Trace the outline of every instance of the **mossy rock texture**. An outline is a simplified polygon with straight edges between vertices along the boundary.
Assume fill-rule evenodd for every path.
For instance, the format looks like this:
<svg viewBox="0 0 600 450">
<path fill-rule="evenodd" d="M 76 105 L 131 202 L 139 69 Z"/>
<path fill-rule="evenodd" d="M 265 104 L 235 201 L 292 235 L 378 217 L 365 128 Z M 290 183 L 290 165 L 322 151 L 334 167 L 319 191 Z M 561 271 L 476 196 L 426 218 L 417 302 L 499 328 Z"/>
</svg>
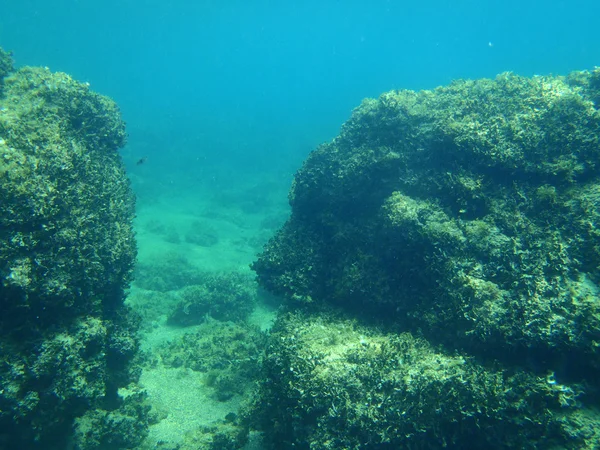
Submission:
<svg viewBox="0 0 600 450">
<path fill-rule="evenodd" d="M 256 287 L 253 279 L 242 272 L 231 271 L 220 273 L 206 273 L 201 283 L 185 287 L 177 292 L 179 300 L 168 316 L 168 323 L 172 325 L 187 326 L 200 324 L 211 318 L 220 321 L 233 321 L 242 322 L 246 320 L 253 310 L 256 304 Z"/>
<path fill-rule="evenodd" d="M 542 377 L 516 369 L 506 369 L 495 363 L 483 365 L 473 359 L 457 353 L 451 354 L 434 348 L 425 340 L 407 333 L 391 332 L 363 324 L 339 312 L 325 311 L 317 313 L 282 313 L 273 329 L 265 358 L 262 391 L 249 418 L 263 420 L 260 425 L 273 448 L 282 449 L 298 448 L 320 450 L 347 449 L 523 448 L 594 448 L 598 443 L 598 416 L 594 410 L 582 408 L 578 399 L 582 392 L 582 386 L 560 384 L 551 372 Z"/>
<path fill-rule="evenodd" d="M 11 73 L 14 69 L 13 65 L 12 54 L 9 52 L 7 52 L 0 48 L 0 86 L 1 88 L 4 82 L 4 77 Z"/>
<path fill-rule="evenodd" d="M 292 216 L 265 247 L 253 266 L 261 286 L 287 299 L 289 307 L 316 308 L 331 305 L 420 336 L 435 345 L 486 360 L 500 361 L 508 367 L 518 367 L 531 374 L 559 373 L 559 378 L 584 383 L 588 394 L 596 395 L 600 370 L 600 146 L 600 69 L 561 76 L 539 76 L 528 78 L 504 72 L 494 79 L 460 80 L 430 91 L 390 91 L 375 99 L 365 99 L 342 128 L 339 136 L 312 152 L 296 175 L 289 195 Z"/>
<path fill-rule="evenodd" d="M 180 339 L 175 340 L 159 348 L 158 354 L 162 363 L 166 366 L 177 368 L 181 367 L 205 374 L 205 385 L 213 390 L 214 398 L 220 401 L 226 401 L 237 395 L 246 395 L 252 388 L 254 383 L 259 375 L 259 364 L 266 341 L 265 334 L 254 326 L 243 323 L 209 321 L 193 332 L 187 333 Z"/>
<path fill-rule="evenodd" d="M 132 228 L 134 200 L 118 151 L 125 144 L 126 134 L 118 107 L 112 100 L 92 92 L 87 84 L 80 83 L 63 73 L 53 73 L 46 68 L 25 67 L 5 74 L 0 99 L 0 333 L 0 386 L 0 448 L 64 448 L 74 429 L 75 419 L 96 410 L 104 410 L 106 414 L 115 414 L 122 402 L 117 390 L 136 380 L 137 375 L 131 364 L 138 350 L 137 323 L 123 304 L 124 290 L 129 284 L 136 255 L 136 244 Z M 135 434 L 143 434 L 144 415 L 140 413 Z M 73 437 L 71 447 L 93 448 Z M 103 431 L 97 428 L 95 440 Z"/>
<path fill-rule="evenodd" d="M 378 100 L 367 99 L 357 108 L 336 139 L 313 152 L 296 175 L 290 195 L 292 217 L 266 247 L 254 266 L 263 287 L 303 303 L 325 302 L 378 312 L 432 331 L 439 339 L 449 332 L 469 346 L 520 346 L 532 348 L 574 350 L 591 358 L 597 364 L 600 339 L 600 231 L 600 114 L 591 99 L 598 94 L 590 82 L 600 71 L 579 73 L 566 77 L 522 77 L 504 73 L 494 80 L 458 81 L 432 91 L 394 91 L 383 94 Z"/>
</svg>

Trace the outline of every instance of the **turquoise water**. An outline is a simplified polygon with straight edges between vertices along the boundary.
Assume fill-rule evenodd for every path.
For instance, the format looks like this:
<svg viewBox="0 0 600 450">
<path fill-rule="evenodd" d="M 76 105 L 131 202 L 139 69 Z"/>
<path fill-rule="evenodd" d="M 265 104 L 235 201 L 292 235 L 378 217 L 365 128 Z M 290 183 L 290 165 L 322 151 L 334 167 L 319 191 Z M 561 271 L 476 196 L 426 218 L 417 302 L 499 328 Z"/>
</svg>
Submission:
<svg viewBox="0 0 600 450">
<path fill-rule="evenodd" d="M 600 5 L 592 0 L 566 1 L 434 1 L 412 2 L 388 1 L 312 1 L 292 2 L 258 1 L 111 0 L 103 1 L 65 0 L 4 2 L 0 16 L 0 43 L 15 54 L 17 64 L 49 66 L 52 71 L 65 71 L 77 79 L 90 82 L 93 89 L 115 99 L 121 107 L 131 135 L 130 146 L 147 141 L 148 166 L 160 165 L 162 173 L 152 173 L 155 181 L 182 171 L 184 177 L 215 166 L 245 174 L 276 170 L 288 179 L 306 155 L 318 144 L 335 136 L 340 126 L 361 99 L 392 89 L 425 89 L 443 85 L 456 78 L 491 77 L 508 70 L 523 75 L 558 73 L 590 68 L 599 63 L 600 36 L 596 28 Z M 123 153 L 129 164 L 140 155 Z"/>
<path fill-rule="evenodd" d="M 120 152 L 137 198 L 136 234 L 139 250 L 138 269 L 126 302 L 142 317 L 142 348 L 150 357 L 142 364 L 140 386 L 145 389 L 156 416 L 143 448 L 195 449 L 191 436 L 200 428 L 222 422 L 231 413 L 237 414 L 247 392 L 234 390 L 215 396 L 211 368 L 198 370 L 187 360 L 172 362 L 166 355 L 183 346 L 184 340 L 217 332 L 215 312 L 200 311 L 197 321 L 173 327 L 173 310 L 192 288 L 211 290 L 216 275 L 231 274 L 254 307 L 243 320 L 262 332 L 268 331 L 276 314 L 277 300 L 256 289 L 249 265 L 289 215 L 287 195 L 294 174 L 311 151 L 333 138 L 361 100 L 394 89 L 429 90 L 458 78 L 491 78 L 507 70 L 523 76 L 559 74 L 588 69 L 600 64 L 600 34 L 597 29 L 600 5 L 597 1 L 428 1 L 411 3 L 396 1 L 284 1 L 82 0 L 22 0 L 5 2 L 0 8 L 0 46 L 13 52 L 17 66 L 47 66 L 52 71 L 65 72 L 118 102 L 127 125 L 128 143 Z M 245 448 L 262 448 L 258 433 Z"/>
</svg>

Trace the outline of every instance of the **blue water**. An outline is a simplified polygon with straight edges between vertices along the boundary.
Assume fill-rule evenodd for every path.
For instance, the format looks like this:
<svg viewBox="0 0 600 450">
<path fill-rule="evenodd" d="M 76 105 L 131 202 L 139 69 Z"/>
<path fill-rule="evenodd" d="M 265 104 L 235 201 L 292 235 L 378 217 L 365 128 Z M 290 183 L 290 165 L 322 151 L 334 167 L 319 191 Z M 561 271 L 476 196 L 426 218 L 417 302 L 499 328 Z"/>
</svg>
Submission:
<svg viewBox="0 0 600 450">
<path fill-rule="evenodd" d="M 94 91 L 111 97 L 120 105 L 130 136 L 127 146 L 120 150 L 138 200 L 137 240 L 140 266 L 162 268 L 181 260 L 203 270 L 246 270 L 260 248 L 287 217 L 286 195 L 294 173 L 317 144 L 334 139 L 344 121 L 364 97 L 373 97 L 392 89 L 431 89 L 459 78 L 493 77 L 508 70 L 521 75 L 561 74 L 600 66 L 600 0 L 547 1 L 531 0 L 344 1 L 194 0 L 0 0 L 0 47 L 13 51 L 16 65 L 46 66 L 89 83 Z M 174 409 L 170 420 L 177 427 L 210 408 L 189 397 L 186 384 L 178 394 L 189 401 L 190 412 L 173 400 L 184 419 L 179 420 Z M 220 239 L 213 247 L 188 242 L 186 232 L 206 227 Z M 152 398 L 175 382 L 145 372 L 142 382 Z M 149 308 L 144 320 L 153 321 L 150 335 L 157 336 L 167 328 L 157 325 L 160 308 L 139 294 L 141 308 Z M 149 346 L 174 338 L 169 328 L 164 338 L 143 341 Z M 154 288 L 140 285 L 133 285 L 134 309 L 136 291 Z M 162 441 L 161 428 L 150 439 Z M 219 410 L 222 418 L 230 410 Z"/>
<path fill-rule="evenodd" d="M 280 170 L 289 178 L 308 152 L 319 143 L 333 138 L 354 107 L 366 96 L 376 96 L 385 90 L 434 88 L 455 78 L 494 77 L 498 72 L 511 71 L 524 75 L 555 73 L 559 74 L 600 64 L 600 34 L 597 29 L 600 3 L 592 0 L 560 1 L 526 1 L 518 0 L 474 1 L 309 1 L 75 0 L 6 0 L 0 8 L 0 45 L 14 51 L 17 65 L 42 65 L 91 83 L 93 90 L 113 97 L 121 107 L 131 135 L 130 144 L 134 146 L 137 139 L 153 143 L 140 151 L 170 170 L 187 170 L 198 158 L 206 164 L 225 163 L 233 170 L 244 172 Z M 124 153 L 129 163 L 139 155 Z"/>
</svg>

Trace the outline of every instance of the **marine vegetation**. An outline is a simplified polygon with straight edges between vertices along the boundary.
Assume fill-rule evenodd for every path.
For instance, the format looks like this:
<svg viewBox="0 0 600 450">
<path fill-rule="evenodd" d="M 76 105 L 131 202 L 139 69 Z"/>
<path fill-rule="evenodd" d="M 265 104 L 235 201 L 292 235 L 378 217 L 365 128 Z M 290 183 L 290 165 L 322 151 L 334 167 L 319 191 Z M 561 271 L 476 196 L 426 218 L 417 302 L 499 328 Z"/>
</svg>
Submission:
<svg viewBox="0 0 600 450">
<path fill-rule="evenodd" d="M 185 287 L 178 292 L 179 301 L 169 314 L 168 323 L 172 325 L 187 326 L 203 323 L 208 317 L 221 321 L 233 321 L 240 322 L 246 320 L 256 305 L 256 288 L 254 280 L 241 272 L 232 271 L 221 273 L 206 273 L 201 283 L 196 284 Z"/>
<path fill-rule="evenodd" d="M 205 281 L 206 272 L 200 270 L 182 254 L 173 252 L 168 252 L 159 259 L 150 263 L 139 262 L 135 268 L 135 285 L 142 289 L 150 291 L 167 292 L 181 289 L 187 286 L 201 284 Z"/>
<path fill-rule="evenodd" d="M 597 403 L 600 355 L 600 69 L 561 76 L 524 77 L 505 72 L 494 79 L 460 80 L 434 90 L 385 92 L 377 99 L 365 99 L 343 126 L 338 137 L 313 151 L 296 175 L 289 196 L 293 215 L 265 247 L 253 266 L 262 287 L 286 298 L 289 310 L 300 309 L 307 315 L 282 317 L 267 360 L 263 397 L 281 400 L 267 412 L 264 427 L 276 442 L 287 442 L 287 448 L 338 448 L 549 448 L 595 448 L 600 419 L 590 406 Z M 367 344 L 335 350 L 315 346 L 318 339 L 334 335 L 341 323 L 321 318 L 321 310 L 331 308 L 393 328 L 394 332 L 363 329 Z M 349 426 L 347 436 L 339 434 L 342 422 Z"/>
<path fill-rule="evenodd" d="M 177 368 L 181 367 L 205 374 L 205 385 L 213 390 L 214 397 L 220 401 L 225 401 L 236 395 L 242 395 L 252 388 L 258 374 L 259 362 L 265 342 L 265 335 L 255 326 L 245 323 L 220 322 L 211 320 L 204 324 L 194 332 L 187 333 L 181 338 L 162 346 L 158 351 L 159 359 L 165 366 Z"/>
<path fill-rule="evenodd" d="M 132 226 L 134 199 L 118 151 L 125 144 L 126 134 L 118 107 L 112 100 L 92 92 L 87 84 L 77 82 L 65 73 L 54 73 L 46 68 L 24 67 L 18 70 L 7 69 L 8 54 L 0 50 L 0 74 L 3 78 L 0 100 L 0 307 L 0 448 L 93 449 L 108 445 L 118 449 L 136 446 L 147 432 L 145 397 L 134 384 L 139 374 L 132 364 L 138 350 L 137 321 L 124 305 L 124 290 L 129 284 L 137 251 Z"/>
<path fill-rule="evenodd" d="M 248 422 L 239 418 L 237 412 L 240 406 L 244 407 L 255 394 L 256 382 L 261 374 L 260 365 L 267 337 L 257 326 L 242 322 L 222 322 L 210 319 L 192 331 L 185 334 L 181 337 L 161 346 L 156 353 L 157 357 L 150 361 L 153 366 L 160 365 L 171 368 L 179 368 L 185 374 L 187 370 L 202 374 L 203 383 L 212 398 L 221 404 L 232 409 L 225 417 L 187 433 L 178 449 L 184 450 L 188 449 L 217 450 L 242 448 L 248 440 Z M 230 402 L 228 406 L 223 402 Z"/>
<path fill-rule="evenodd" d="M 308 448 L 317 450 L 356 448 L 553 448 L 580 448 L 588 439 L 596 437 L 597 416 L 592 410 L 582 409 L 577 401 L 583 386 L 560 384 L 551 373 L 541 377 L 513 367 L 503 367 L 497 363 L 482 364 L 473 358 L 435 348 L 424 339 L 407 332 L 391 331 L 363 324 L 337 311 L 323 311 L 319 313 L 292 312 L 281 316 L 273 330 L 264 365 L 268 381 L 263 384 L 263 392 L 253 411 L 264 422 L 260 425 L 275 448 Z"/>
</svg>

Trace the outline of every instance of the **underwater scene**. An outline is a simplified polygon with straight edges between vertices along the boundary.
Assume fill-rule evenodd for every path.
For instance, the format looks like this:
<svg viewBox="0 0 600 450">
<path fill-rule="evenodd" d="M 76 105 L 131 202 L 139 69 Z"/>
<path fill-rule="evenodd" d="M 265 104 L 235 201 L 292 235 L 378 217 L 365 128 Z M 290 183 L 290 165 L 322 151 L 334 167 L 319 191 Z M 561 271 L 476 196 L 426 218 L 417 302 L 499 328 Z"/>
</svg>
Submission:
<svg viewBox="0 0 600 450">
<path fill-rule="evenodd" d="M 421 1 L 123 0 L 18 0 L 0 5 L 0 450 L 189 450 L 600 449 L 600 3 L 590 0 Z"/>
</svg>

